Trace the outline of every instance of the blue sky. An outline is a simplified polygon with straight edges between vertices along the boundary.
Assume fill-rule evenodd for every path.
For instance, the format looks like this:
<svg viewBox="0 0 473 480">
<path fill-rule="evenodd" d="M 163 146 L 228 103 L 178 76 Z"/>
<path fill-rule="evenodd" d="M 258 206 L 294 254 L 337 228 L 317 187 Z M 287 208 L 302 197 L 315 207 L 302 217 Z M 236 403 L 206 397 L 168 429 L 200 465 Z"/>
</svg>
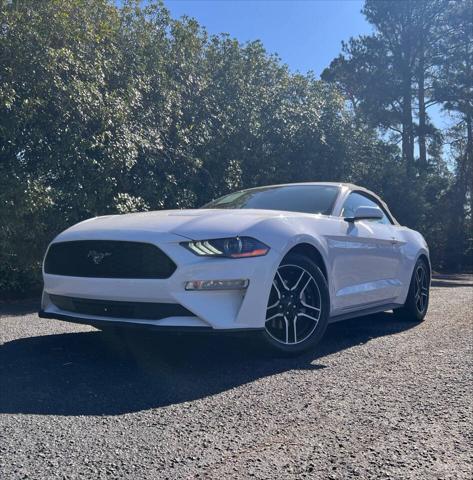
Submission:
<svg viewBox="0 0 473 480">
<path fill-rule="evenodd" d="M 364 2 L 360 0 L 165 0 L 165 4 L 175 18 L 187 15 L 194 18 L 212 34 L 227 33 L 243 42 L 260 39 L 269 53 L 277 53 L 292 70 L 304 73 L 311 70 L 318 76 L 332 59 L 340 53 L 342 40 L 347 40 L 351 37 L 371 32 L 371 28 L 360 12 Z"/>
<path fill-rule="evenodd" d="M 341 51 L 341 41 L 360 35 L 372 33 L 372 28 L 362 14 L 363 0 L 163 0 L 174 19 L 186 15 L 194 18 L 211 34 L 227 33 L 243 42 L 260 39 L 268 52 L 278 54 L 291 70 L 303 73 L 311 70 L 318 76 Z M 435 124 L 443 128 L 449 124 L 448 118 L 435 106 L 428 110 Z"/>
</svg>

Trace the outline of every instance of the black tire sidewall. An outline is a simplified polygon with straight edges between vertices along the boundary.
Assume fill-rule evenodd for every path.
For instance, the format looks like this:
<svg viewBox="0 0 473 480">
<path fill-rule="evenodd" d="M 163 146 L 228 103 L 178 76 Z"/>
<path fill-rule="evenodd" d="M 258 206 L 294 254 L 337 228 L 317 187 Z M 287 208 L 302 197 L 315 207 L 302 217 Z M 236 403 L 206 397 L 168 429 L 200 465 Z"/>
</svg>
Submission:
<svg viewBox="0 0 473 480">
<path fill-rule="evenodd" d="M 396 310 L 395 311 L 396 316 L 400 319 L 413 322 L 417 322 L 419 323 L 423 321 L 427 313 L 430 299 L 430 278 L 429 281 L 429 292 L 427 298 L 427 303 L 423 313 L 420 313 L 417 308 L 415 296 L 415 279 L 416 271 L 421 264 L 425 270 L 426 275 L 430 275 L 428 266 L 424 259 L 420 258 L 415 264 L 411 278 L 408 295 L 404 307 Z"/>
<path fill-rule="evenodd" d="M 291 264 L 300 266 L 308 271 L 314 278 L 320 291 L 322 308 L 320 317 L 316 328 L 309 338 L 298 344 L 294 345 L 285 345 L 277 341 L 269 335 L 265 328 L 262 333 L 262 338 L 264 342 L 274 353 L 278 353 L 282 355 L 294 355 L 299 354 L 314 347 L 320 341 L 326 330 L 329 318 L 330 304 L 330 299 L 327 281 L 319 266 L 309 258 L 303 255 L 294 253 L 290 253 L 283 259 L 278 268 L 287 264 Z"/>
</svg>

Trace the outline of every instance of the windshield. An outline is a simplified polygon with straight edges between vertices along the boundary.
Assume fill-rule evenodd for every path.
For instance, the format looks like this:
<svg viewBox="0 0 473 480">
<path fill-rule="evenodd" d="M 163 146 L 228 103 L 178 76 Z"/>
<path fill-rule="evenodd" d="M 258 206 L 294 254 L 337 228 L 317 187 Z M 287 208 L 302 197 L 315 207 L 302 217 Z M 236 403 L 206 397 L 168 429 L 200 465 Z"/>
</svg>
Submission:
<svg viewBox="0 0 473 480">
<path fill-rule="evenodd" d="M 264 187 L 241 191 L 224 196 L 205 205 L 201 208 L 216 209 L 259 209 L 289 211 L 316 214 L 321 214 L 330 215 L 338 193 L 339 188 L 335 186 L 313 185 L 293 185 L 291 186 L 284 186 Z"/>
</svg>

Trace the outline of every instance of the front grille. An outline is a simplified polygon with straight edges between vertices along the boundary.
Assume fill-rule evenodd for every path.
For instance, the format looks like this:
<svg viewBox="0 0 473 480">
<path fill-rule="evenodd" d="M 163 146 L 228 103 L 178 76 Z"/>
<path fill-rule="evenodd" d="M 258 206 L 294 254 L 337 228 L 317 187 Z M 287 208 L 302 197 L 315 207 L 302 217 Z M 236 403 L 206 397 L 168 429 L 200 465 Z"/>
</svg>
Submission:
<svg viewBox="0 0 473 480">
<path fill-rule="evenodd" d="M 50 274 L 81 277 L 104 278 L 164 279 L 170 277 L 177 267 L 170 258 L 156 246 L 148 243 L 121 241 L 99 240 L 85 240 L 83 241 L 70 241 L 55 243 L 50 246 L 45 261 L 45 272 Z"/>
<path fill-rule="evenodd" d="M 196 316 L 180 304 L 165 303 L 129 302 L 90 299 L 53 295 L 49 295 L 51 300 L 59 309 L 70 312 L 87 315 L 117 318 L 151 320 L 158 320 L 164 318 L 176 316 Z"/>
</svg>

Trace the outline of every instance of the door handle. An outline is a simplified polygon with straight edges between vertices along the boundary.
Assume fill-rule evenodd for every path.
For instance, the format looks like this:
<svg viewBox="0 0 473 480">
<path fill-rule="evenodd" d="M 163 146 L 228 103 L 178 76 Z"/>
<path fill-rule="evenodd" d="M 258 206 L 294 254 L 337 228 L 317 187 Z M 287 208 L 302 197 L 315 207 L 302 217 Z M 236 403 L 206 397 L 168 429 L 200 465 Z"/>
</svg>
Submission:
<svg viewBox="0 0 473 480">
<path fill-rule="evenodd" d="M 391 244 L 394 246 L 399 244 L 400 243 L 395 237 L 391 237 Z"/>
</svg>

